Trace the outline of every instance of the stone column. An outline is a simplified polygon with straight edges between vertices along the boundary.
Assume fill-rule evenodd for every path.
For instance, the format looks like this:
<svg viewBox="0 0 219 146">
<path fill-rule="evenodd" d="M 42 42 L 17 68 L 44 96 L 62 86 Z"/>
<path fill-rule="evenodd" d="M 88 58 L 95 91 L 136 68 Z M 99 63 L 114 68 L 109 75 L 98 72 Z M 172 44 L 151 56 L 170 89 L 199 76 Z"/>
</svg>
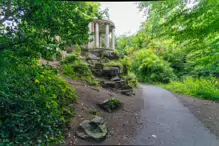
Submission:
<svg viewBox="0 0 219 146">
<path fill-rule="evenodd" d="M 96 23 L 96 29 L 95 27 L 96 32 L 95 36 L 96 35 L 95 37 L 96 47 L 99 47 L 99 25 L 100 24 Z"/>
<path fill-rule="evenodd" d="M 106 48 L 109 48 L 109 25 L 107 23 L 106 28 Z"/>
<path fill-rule="evenodd" d="M 100 32 L 99 36 L 100 40 L 99 38 L 99 45 L 101 49 L 102 46 L 102 37 L 101 39 L 102 34 Z"/>
<path fill-rule="evenodd" d="M 115 47 L 115 28 L 113 28 L 112 31 L 112 48 L 114 51 Z"/>
</svg>

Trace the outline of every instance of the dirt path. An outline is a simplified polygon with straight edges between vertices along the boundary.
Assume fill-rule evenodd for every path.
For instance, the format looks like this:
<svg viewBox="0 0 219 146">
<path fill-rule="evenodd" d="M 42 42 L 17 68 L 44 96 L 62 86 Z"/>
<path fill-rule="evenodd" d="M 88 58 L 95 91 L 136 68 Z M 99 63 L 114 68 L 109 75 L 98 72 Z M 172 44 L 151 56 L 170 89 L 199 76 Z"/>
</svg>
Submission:
<svg viewBox="0 0 219 146">
<path fill-rule="evenodd" d="M 96 144 L 105 145 L 110 145 L 126 144 L 133 143 L 133 138 L 136 134 L 136 125 L 139 125 L 138 120 L 139 113 L 143 106 L 144 101 L 140 98 L 141 96 L 141 89 L 136 89 L 135 91 L 136 95 L 132 97 L 114 93 L 104 89 L 100 87 L 100 91 L 96 90 L 94 87 L 90 87 L 80 82 L 74 81 L 67 79 L 71 86 L 77 88 L 76 93 L 79 97 L 78 104 L 76 105 L 76 109 L 77 115 L 73 119 L 73 121 L 69 127 L 67 135 L 67 141 L 66 145 L 92 145 L 90 144 L 98 145 Z M 96 111 L 104 120 L 109 128 L 109 132 L 107 137 L 105 141 L 99 142 L 89 142 L 76 137 L 75 138 L 75 133 L 77 126 L 84 120 L 93 118 L 93 116 L 91 112 Z M 108 113 L 100 109 L 96 104 L 113 97 L 119 99 L 123 103 L 125 103 L 124 107 L 117 111 L 112 113 Z"/>
<path fill-rule="evenodd" d="M 168 91 L 154 86 L 146 85 L 141 85 L 141 88 L 136 90 L 136 96 L 130 97 L 114 93 L 104 89 L 100 88 L 100 91 L 99 91 L 80 82 L 73 81 L 69 79 L 68 81 L 72 87 L 77 87 L 76 93 L 80 97 L 76 108 L 77 114 L 70 126 L 67 135 L 68 136 L 66 145 L 108 145 L 121 145 L 125 144 L 159 146 L 219 146 L 219 141 L 215 135 L 219 135 L 219 111 L 219 104 L 214 102 L 191 98 L 189 97 L 177 96 Z M 75 131 L 80 122 L 86 119 L 91 119 L 93 115 L 89 112 L 96 111 L 105 121 L 110 130 L 106 140 L 98 143 L 96 142 L 89 142 L 75 137 Z M 113 113 L 108 113 L 103 111 L 96 106 L 96 104 L 112 97 L 116 97 L 125 104 L 123 109 L 121 109 Z"/>
<path fill-rule="evenodd" d="M 141 112 L 140 120 L 142 123 L 135 138 L 135 143 L 131 144 L 143 145 L 142 144 L 146 145 L 161 146 L 219 146 L 219 142 L 215 135 L 211 133 L 209 129 L 207 129 L 201 121 L 193 115 L 194 109 L 190 108 L 190 111 L 184 104 L 183 106 L 182 101 L 188 105 L 189 102 L 187 102 L 183 99 L 180 99 L 170 92 L 153 86 L 145 85 L 140 85 L 143 89 L 144 107 Z M 206 108 L 203 106 L 202 104 L 202 108 Z M 194 106 L 195 105 L 189 105 Z"/>
</svg>

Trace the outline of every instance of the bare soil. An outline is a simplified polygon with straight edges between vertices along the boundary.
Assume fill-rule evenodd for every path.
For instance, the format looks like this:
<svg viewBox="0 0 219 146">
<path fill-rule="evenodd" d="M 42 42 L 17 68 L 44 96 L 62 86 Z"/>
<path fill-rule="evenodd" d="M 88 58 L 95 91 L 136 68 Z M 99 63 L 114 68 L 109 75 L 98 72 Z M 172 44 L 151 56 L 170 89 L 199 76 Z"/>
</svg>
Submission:
<svg viewBox="0 0 219 146">
<path fill-rule="evenodd" d="M 68 83 L 73 87 L 76 87 L 76 93 L 78 96 L 78 103 L 75 108 L 77 113 L 69 127 L 67 134 L 66 132 L 67 136 L 66 145 L 106 145 L 104 144 L 111 145 L 119 145 L 133 143 L 132 140 L 136 133 L 136 125 L 138 125 L 138 118 L 140 110 L 143 106 L 144 103 L 142 97 L 141 99 L 142 91 L 140 88 L 135 90 L 136 96 L 127 96 L 115 93 L 100 87 L 97 88 L 89 86 L 82 82 L 76 81 L 70 80 L 72 79 L 67 79 Z M 75 132 L 78 126 L 83 120 L 92 119 L 94 115 L 91 112 L 95 111 L 103 118 L 107 125 L 109 130 L 107 138 L 104 141 L 100 142 L 89 141 L 83 140 L 75 136 Z M 124 104 L 122 108 L 110 113 L 104 111 L 97 106 L 97 104 L 102 102 L 106 99 L 110 99 L 114 97 L 119 100 Z"/>
</svg>

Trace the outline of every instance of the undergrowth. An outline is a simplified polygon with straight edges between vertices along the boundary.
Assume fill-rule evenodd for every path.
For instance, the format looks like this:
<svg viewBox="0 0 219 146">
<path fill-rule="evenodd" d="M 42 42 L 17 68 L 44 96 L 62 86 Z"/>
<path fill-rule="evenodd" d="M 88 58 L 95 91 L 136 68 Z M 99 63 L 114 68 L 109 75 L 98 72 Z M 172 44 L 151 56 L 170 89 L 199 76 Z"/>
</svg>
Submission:
<svg viewBox="0 0 219 146">
<path fill-rule="evenodd" d="M 214 78 L 211 78 L 207 79 L 203 78 L 197 79 L 199 78 L 186 77 L 182 82 L 176 81 L 172 81 L 168 84 L 166 85 L 162 85 L 160 86 L 175 93 L 177 93 L 185 95 L 197 97 L 205 99 L 215 100 L 219 100 L 219 80 Z"/>
<path fill-rule="evenodd" d="M 57 71 L 47 66 L 41 66 L 38 59 L 32 59 L 36 57 L 33 52 L 23 51 L 19 51 L 17 48 L 16 52 L 10 51 L 0 53 L 1 64 L 0 69 L 0 138 L 0 142 L 4 145 L 43 145 L 51 143 L 60 143 L 64 142 L 64 131 L 66 124 L 70 122 L 75 113 L 74 107 L 74 103 L 77 99 L 74 88 L 72 88 L 58 75 Z"/>
<path fill-rule="evenodd" d="M 78 59 L 76 58 L 78 57 L 72 56 L 71 57 L 67 57 L 63 62 L 64 63 L 62 67 L 64 74 L 71 77 L 74 80 L 79 80 L 86 81 L 89 85 L 98 86 L 98 82 L 97 81 L 93 75 L 90 69 L 87 64 Z"/>
<path fill-rule="evenodd" d="M 127 79 L 127 78 L 131 80 L 128 81 L 129 86 L 133 87 L 134 88 L 139 88 L 139 83 L 135 74 L 131 72 L 127 72 L 129 73 L 127 75 L 123 75 L 122 78 Z"/>
<path fill-rule="evenodd" d="M 169 63 L 165 61 L 160 58 L 150 50 L 140 50 L 134 54 L 132 62 L 132 69 L 135 74 L 136 74 L 137 78 L 138 79 L 142 82 L 150 83 L 157 82 L 166 83 L 170 82 L 171 79 L 175 79 L 177 78 L 173 71 L 173 69 L 171 68 Z"/>
</svg>

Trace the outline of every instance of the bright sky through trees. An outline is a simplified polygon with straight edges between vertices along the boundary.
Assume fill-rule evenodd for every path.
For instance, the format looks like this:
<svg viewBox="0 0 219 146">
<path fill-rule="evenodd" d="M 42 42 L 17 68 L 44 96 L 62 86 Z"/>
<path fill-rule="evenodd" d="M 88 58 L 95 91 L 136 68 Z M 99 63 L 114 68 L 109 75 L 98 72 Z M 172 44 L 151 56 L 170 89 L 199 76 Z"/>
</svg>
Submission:
<svg viewBox="0 0 219 146">
<path fill-rule="evenodd" d="M 101 2 L 101 8 L 102 10 L 108 7 L 109 9 L 109 14 L 110 20 L 111 20 L 115 23 L 116 27 L 116 34 L 117 36 L 122 34 L 127 33 L 131 34 L 136 33 L 139 28 L 140 24 L 144 21 L 143 12 L 139 12 L 138 8 L 137 10 L 137 4 L 136 6 L 135 2 Z"/>
</svg>

